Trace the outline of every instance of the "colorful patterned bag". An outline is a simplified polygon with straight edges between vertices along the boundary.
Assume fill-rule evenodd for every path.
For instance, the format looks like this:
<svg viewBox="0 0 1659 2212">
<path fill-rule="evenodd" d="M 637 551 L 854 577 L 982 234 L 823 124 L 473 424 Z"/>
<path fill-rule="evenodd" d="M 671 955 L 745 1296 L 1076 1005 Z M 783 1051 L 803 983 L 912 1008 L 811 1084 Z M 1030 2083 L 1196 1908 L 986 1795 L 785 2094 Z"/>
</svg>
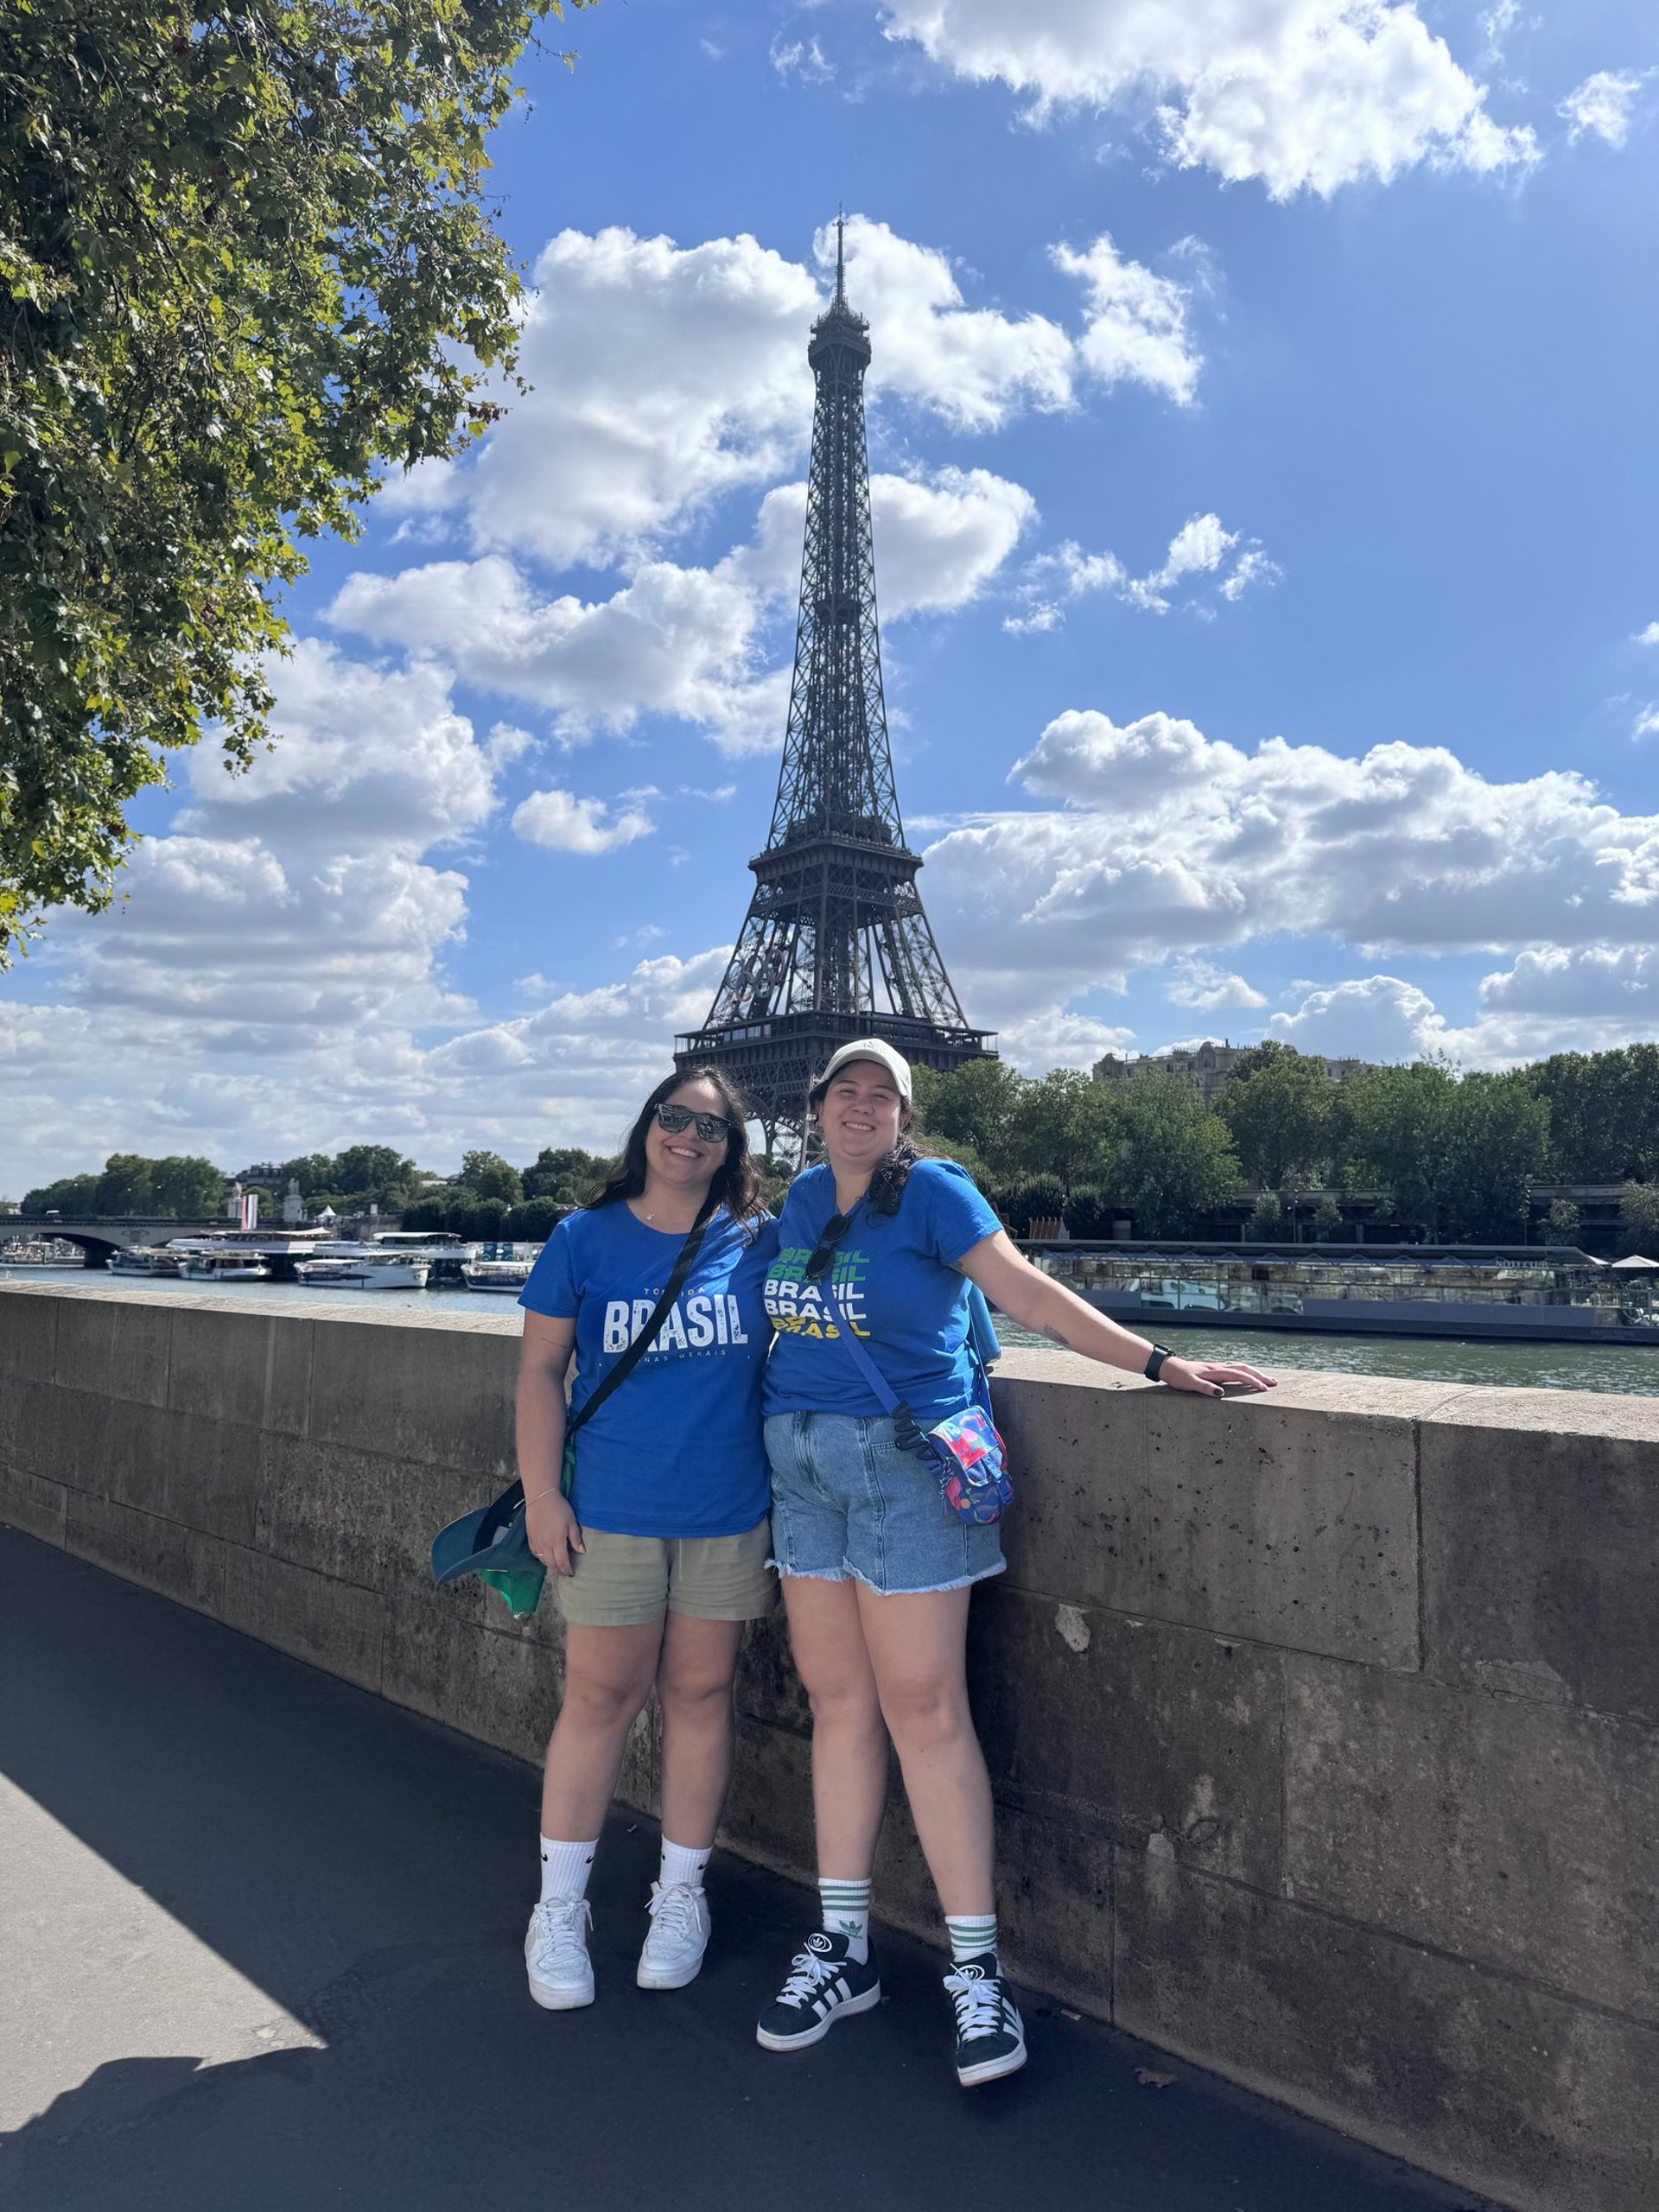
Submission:
<svg viewBox="0 0 1659 2212">
<path fill-rule="evenodd" d="M 988 1413 L 976 1402 L 923 1431 L 905 1403 L 895 1395 L 860 1341 L 845 1306 L 838 1297 L 833 1300 L 840 1324 L 838 1334 L 848 1346 L 866 1382 L 893 1421 L 895 1439 L 900 1447 L 922 1458 L 934 1473 L 945 1506 L 957 1519 L 973 1524 L 995 1523 L 1014 1499 L 1003 1441 Z"/>
</svg>

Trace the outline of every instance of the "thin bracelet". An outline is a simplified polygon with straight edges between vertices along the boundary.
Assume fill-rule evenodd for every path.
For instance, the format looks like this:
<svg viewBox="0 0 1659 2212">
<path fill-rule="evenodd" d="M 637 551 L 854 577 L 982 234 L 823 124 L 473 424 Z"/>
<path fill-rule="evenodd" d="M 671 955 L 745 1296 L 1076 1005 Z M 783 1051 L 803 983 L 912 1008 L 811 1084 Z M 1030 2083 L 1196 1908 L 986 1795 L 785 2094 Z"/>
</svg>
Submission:
<svg viewBox="0 0 1659 2212">
<path fill-rule="evenodd" d="M 538 1502 L 541 1497 L 555 1494 L 560 1486 L 555 1485 L 526 1497 L 524 1502 L 526 1506 L 531 1503 Z"/>
</svg>

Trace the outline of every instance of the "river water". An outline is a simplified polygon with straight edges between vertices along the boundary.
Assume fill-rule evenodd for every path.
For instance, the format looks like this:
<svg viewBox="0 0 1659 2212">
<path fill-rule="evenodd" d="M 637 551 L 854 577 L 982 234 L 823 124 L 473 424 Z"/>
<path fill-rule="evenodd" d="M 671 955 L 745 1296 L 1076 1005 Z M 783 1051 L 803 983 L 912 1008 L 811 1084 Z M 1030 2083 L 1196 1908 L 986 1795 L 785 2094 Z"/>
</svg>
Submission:
<svg viewBox="0 0 1659 2212">
<path fill-rule="evenodd" d="M 1659 1396 L 1659 1345 L 1600 1346 L 1515 1344 L 1451 1339 L 1408 1339 L 1179 1326 L 1158 1324 L 1159 1339 L 1185 1357 L 1246 1362 L 1268 1370 L 1312 1370 L 1505 1387 L 1532 1386 Z M 180 1297 L 247 1298 L 310 1307 L 349 1306 L 374 1310 L 408 1307 L 424 1312 L 491 1313 L 516 1320 L 517 1308 L 510 1296 L 463 1290 L 317 1291 L 293 1282 L 205 1283 L 177 1278 L 140 1278 L 81 1269 L 0 1264 L 0 1281 L 63 1283 L 80 1289 L 118 1294 L 137 1290 Z M 1041 1342 L 1004 1320 L 998 1332 L 1008 1344 Z"/>
</svg>

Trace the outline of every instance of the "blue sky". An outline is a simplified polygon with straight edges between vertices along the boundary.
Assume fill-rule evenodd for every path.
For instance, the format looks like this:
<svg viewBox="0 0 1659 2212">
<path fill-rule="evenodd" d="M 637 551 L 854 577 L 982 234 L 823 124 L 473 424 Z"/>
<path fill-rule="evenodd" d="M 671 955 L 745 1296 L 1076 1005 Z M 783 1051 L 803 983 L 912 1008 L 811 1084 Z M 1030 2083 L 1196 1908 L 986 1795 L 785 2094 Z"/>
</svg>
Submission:
<svg viewBox="0 0 1659 2212">
<path fill-rule="evenodd" d="M 534 278 L 524 365 L 536 388 L 466 465 L 387 487 L 359 545 L 324 547 L 289 609 L 299 649 L 276 672 L 282 744 L 237 785 L 204 747 L 142 811 L 148 842 L 117 913 L 59 919 L 0 1000 L 5 1189 L 128 1150 L 208 1152 L 226 1164 L 375 1138 L 449 1166 L 465 1144 L 608 1143 L 712 995 L 769 817 L 790 653 L 811 385 L 804 354 L 836 207 L 849 211 L 849 294 L 873 321 L 870 423 L 879 594 L 899 791 L 929 911 L 967 1012 L 1028 1070 L 1223 1033 L 1389 1058 L 1439 1048 L 1474 1066 L 1653 1035 L 1659 989 L 1659 581 L 1654 555 L 1659 29 L 1635 0 L 1403 6 L 1377 0 L 922 0 L 691 10 L 659 0 L 607 0 L 565 26 L 577 69 L 537 56 L 495 153 L 507 232 Z"/>
</svg>

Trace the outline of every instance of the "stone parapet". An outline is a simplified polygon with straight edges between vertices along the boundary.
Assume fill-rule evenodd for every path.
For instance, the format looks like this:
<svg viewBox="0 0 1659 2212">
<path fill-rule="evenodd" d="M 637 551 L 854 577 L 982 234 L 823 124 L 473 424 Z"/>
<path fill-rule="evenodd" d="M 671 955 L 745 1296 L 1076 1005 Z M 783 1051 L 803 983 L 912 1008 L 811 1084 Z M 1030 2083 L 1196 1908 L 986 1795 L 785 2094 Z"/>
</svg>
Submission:
<svg viewBox="0 0 1659 2212">
<path fill-rule="evenodd" d="M 1003 1916 L 1012 1969 L 1056 1996 L 1525 2212 L 1653 2212 L 1659 2177 L 1659 1401 L 1297 1375 L 1266 1400 L 1182 1400 L 1058 1352 L 1010 1352 L 995 1385 L 1020 1487 L 1005 1574 L 975 1594 L 969 1652 L 974 1697 L 998 1802 Z M 508 1479 L 517 1318 L 22 1286 L 0 1287 L 0 1518 L 377 1693 L 526 1759 L 538 1758 L 561 1691 L 562 1634 L 551 1604 L 520 1624 L 483 1588 L 433 1589 L 426 1564 L 431 1533 Z M 809 1719 L 778 1621 L 750 1630 L 739 1684 L 740 1753 L 724 1840 L 741 1853 L 811 1878 Z M 888 1919 L 932 1933 L 938 1914 L 900 1797 L 883 1836 L 877 1901 Z M 649 1718 L 630 1744 L 624 1798 L 653 1810 L 658 1745 Z"/>
</svg>

